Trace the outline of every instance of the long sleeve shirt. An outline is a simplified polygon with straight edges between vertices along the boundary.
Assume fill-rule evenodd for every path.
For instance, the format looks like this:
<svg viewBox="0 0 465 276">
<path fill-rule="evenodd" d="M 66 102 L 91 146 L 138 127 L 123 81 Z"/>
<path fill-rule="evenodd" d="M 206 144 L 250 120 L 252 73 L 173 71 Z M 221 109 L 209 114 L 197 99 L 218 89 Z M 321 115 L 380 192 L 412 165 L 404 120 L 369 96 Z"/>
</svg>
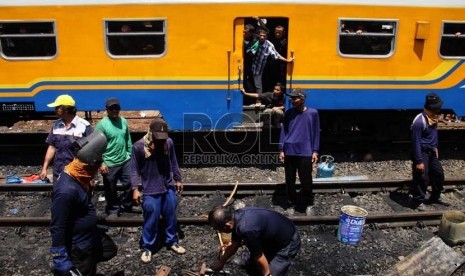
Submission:
<svg viewBox="0 0 465 276">
<path fill-rule="evenodd" d="M 105 117 L 96 125 L 95 129 L 101 130 L 105 135 L 108 141 L 106 150 L 103 155 L 104 164 L 109 167 L 113 167 L 122 165 L 131 158 L 132 148 L 132 142 L 129 130 L 127 120 L 124 118 L 120 117 L 113 119 L 108 118 L 110 117 Z"/>
<path fill-rule="evenodd" d="M 166 141 L 168 149 L 168 154 L 155 152 L 147 158 L 145 155 L 144 144 L 144 140 L 142 139 L 134 143 L 131 158 L 131 184 L 133 189 L 137 188 L 139 184 L 142 185 L 142 190 L 145 195 L 166 193 L 168 186 L 175 186 L 176 182 L 181 182 L 182 179 L 178 164 L 172 139 L 168 138 Z"/>
<path fill-rule="evenodd" d="M 65 247 L 69 252 L 73 247 L 77 247 L 82 250 L 89 248 L 95 244 L 98 236 L 96 212 L 91 200 L 91 195 L 82 188 L 79 183 L 66 173 L 62 173 L 57 183 L 54 187 L 52 192 L 51 221 L 50 229 L 52 240 L 52 247 Z"/>
<path fill-rule="evenodd" d="M 413 152 L 413 163 L 418 164 L 423 163 L 421 151 L 423 150 L 430 150 L 435 151 L 438 146 L 438 135 L 437 124 L 429 125 L 428 120 L 425 113 L 421 113 L 414 118 L 412 125 L 412 131 L 411 136 Z"/>
<path fill-rule="evenodd" d="M 251 207 L 245 207 L 234 212 L 234 228 L 232 234 L 232 239 L 236 241 L 243 240 L 247 246 L 253 259 L 260 257 L 263 253 L 272 255 L 288 245 L 296 231 L 294 224 L 285 216 L 277 212 L 261 208 Z"/>
<path fill-rule="evenodd" d="M 308 107 L 304 112 L 297 111 L 294 107 L 285 112 L 283 122 L 283 126 L 281 129 L 279 146 L 279 150 L 283 152 L 287 156 L 303 156 L 310 157 L 314 153 L 319 151 L 320 139 L 320 127 L 319 116 L 317 110 Z"/>
<path fill-rule="evenodd" d="M 274 47 L 274 46 L 270 41 L 266 40 L 261 44 L 260 43 L 256 54 L 254 57 L 252 66 L 252 70 L 254 75 L 259 75 L 263 74 L 263 73 L 268 57 L 272 57 L 275 60 L 279 58 L 279 54 Z"/>
</svg>

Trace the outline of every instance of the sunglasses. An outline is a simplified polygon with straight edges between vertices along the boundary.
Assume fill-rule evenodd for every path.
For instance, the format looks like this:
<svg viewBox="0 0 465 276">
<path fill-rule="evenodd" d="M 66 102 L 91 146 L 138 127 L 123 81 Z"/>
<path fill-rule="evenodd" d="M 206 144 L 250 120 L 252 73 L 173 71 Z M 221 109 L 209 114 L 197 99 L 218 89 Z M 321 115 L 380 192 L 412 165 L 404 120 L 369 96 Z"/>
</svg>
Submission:
<svg viewBox="0 0 465 276">
<path fill-rule="evenodd" d="M 118 106 L 111 106 L 107 108 L 107 110 L 112 111 L 120 111 L 120 107 Z"/>
</svg>

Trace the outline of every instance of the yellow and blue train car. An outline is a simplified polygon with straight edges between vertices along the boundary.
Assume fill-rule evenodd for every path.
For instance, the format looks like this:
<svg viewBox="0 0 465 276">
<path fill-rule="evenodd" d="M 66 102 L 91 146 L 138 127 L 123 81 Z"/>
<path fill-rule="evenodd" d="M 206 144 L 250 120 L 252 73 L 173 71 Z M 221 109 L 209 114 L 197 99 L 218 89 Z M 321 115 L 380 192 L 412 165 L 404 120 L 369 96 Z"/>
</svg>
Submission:
<svg viewBox="0 0 465 276">
<path fill-rule="evenodd" d="M 306 88 L 308 95 L 307 104 L 323 111 L 354 110 L 400 110 L 421 109 L 427 92 L 435 92 L 445 99 L 444 107 L 465 116 L 465 2 L 461 0 L 393 0 L 389 1 L 371 0 L 293 0 L 216 1 L 198 0 L 46 0 L 42 1 L 22 0 L 9 1 L 0 0 L 0 111 L 4 114 L 17 114 L 38 113 L 50 111 L 46 106 L 60 94 L 67 93 L 75 98 L 79 111 L 102 110 L 106 97 L 119 97 L 125 110 L 159 109 L 174 130 L 227 129 L 242 122 L 243 100 L 239 89 L 243 72 L 243 25 L 252 22 L 255 15 L 266 19 L 269 30 L 280 24 L 286 28 L 287 56 L 295 56 L 294 64 L 286 66 L 286 86 Z"/>
</svg>

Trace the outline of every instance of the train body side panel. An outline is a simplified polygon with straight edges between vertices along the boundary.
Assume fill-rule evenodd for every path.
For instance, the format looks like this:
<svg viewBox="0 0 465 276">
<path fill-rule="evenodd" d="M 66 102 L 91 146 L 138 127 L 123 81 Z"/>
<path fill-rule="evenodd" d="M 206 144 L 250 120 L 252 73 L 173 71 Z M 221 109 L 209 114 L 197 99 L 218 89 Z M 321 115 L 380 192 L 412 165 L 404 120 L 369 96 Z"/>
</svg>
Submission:
<svg viewBox="0 0 465 276">
<path fill-rule="evenodd" d="M 241 122 L 242 96 L 237 89 L 238 70 L 241 49 L 234 48 L 234 19 L 258 15 L 262 17 L 285 17 L 289 19 L 289 55 L 291 50 L 295 56 L 292 74 L 292 86 L 307 89 L 309 94 L 307 104 L 325 110 L 376 109 L 380 110 L 421 109 L 426 93 L 435 92 L 445 99 L 444 108 L 454 109 L 459 115 L 465 115 L 465 67 L 462 60 L 441 58 L 438 53 L 443 20 L 465 21 L 465 8 L 369 6 L 358 5 L 249 3 L 199 3 L 195 4 L 146 4 L 26 7 L 2 7 L 0 21 L 31 20 L 53 20 L 57 24 L 58 56 L 51 60 L 0 60 L 0 102 L 35 101 L 36 111 L 49 111 L 46 105 L 62 92 L 75 96 L 79 110 L 102 110 L 106 97 L 115 96 L 120 97 L 124 109 L 131 110 L 160 109 L 173 129 L 181 130 L 198 128 L 190 119 L 199 120 L 202 128 L 226 128 Z M 166 19 L 166 52 L 158 58 L 122 59 L 111 58 L 105 51 L 105 38 L 104 21 L 120 19 Z M 391 19 L 398 22 L 395 50 L 392 56 L 385 58 L 356 58 L 342 57 L 338 52 L 338 23 L 340 18 Z M 418 21 L 430 22 L 429 36 L 425 39 L 414 39 Z"/>
</svg>

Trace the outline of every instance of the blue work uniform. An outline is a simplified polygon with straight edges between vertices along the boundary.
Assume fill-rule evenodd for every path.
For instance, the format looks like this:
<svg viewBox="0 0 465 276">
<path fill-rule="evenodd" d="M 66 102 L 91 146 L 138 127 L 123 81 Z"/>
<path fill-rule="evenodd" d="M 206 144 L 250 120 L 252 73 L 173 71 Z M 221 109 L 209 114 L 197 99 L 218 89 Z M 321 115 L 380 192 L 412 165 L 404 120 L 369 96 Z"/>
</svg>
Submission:
<svg viewBox="0 0 465 276">
<path fill-rule="evenodd" d="M 244 241 L 250 252 L 251 259 L 256 261 L 263 253 L 268 261 L 272 275 L 285 275 L 297 254 L 301 245 L 300 237 L 298 232 L 291 220 L 279 213 L 271 210 L 253 207 L 246 207 L 235 211 L 234 216 L 234 226 L 232 234 L 232 240 L 237 241 Z"/>
<path fill-rule="evenodd" d="M 438 200 L 443 189 L 445 176 L 442 166 L 437 157 L 438 135 L 437 123 L 435 124 L 429 125 L 428 120 L 424 112 L 416 116 L 412 124 L 412 149 L 413 153 L 412 160 L 412 172 L 413 180 L 409 188 L 409 192 L 413 197 L 413 199 L 420 203 L 425 200 L 428 183 L 431 183 L 432 191 L 429 200 L 433 202 Z M 423 163 L 425 168 L 423 172 L 416 169 L 416 165 Z"/>
</svg>

